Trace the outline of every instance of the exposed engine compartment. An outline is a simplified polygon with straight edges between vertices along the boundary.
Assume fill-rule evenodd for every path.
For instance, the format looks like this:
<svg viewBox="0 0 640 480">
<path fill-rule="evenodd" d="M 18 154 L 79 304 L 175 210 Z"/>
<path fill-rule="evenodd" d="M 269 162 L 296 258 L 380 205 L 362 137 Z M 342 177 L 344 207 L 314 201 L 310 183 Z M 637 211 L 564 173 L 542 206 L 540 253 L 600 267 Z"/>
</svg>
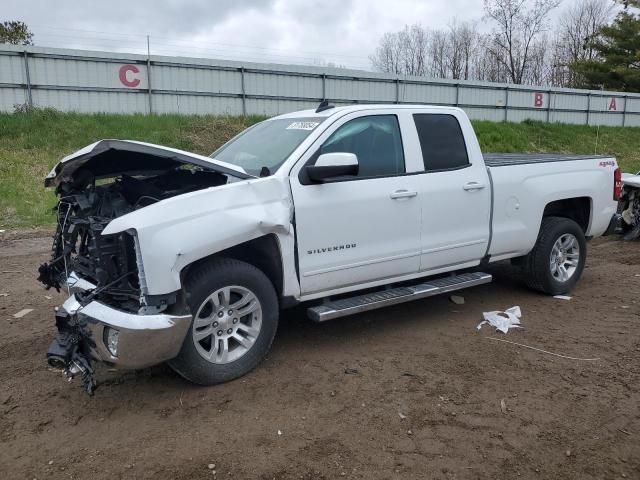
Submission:
<svg viewBox="0 0 640 480">
<path fill-rule="evenodd" d="M 77 169 L 70 181 L 60 183 L 56 189 L 59 201 L 55 208 L 57 216 L 57 228 L 52 247 L 52 259 L 39 268 L 39 280 L 48 288 L 62 288 L 73 271 L 80 278 L 93 284 L 97 287 L 85 295 L 124 310 L 135 312 L 146 309 L 150 311 L 161 311 L 171 300 L 166 298 L 156 299 L 146 297 L 139 273 L 140 258 L 137 249 L 135 231 L 103 236 L 102 231 L 113 219 L 171 197 L 206 188 L 222 185 L 227 182 L 227 176 L 218 172 L 185 165 L 158 172 L 147 174 L 138 172 L 134 175 L 122 174 L 106 179 L 97 179 L 89 169 Z"/>
</svg>

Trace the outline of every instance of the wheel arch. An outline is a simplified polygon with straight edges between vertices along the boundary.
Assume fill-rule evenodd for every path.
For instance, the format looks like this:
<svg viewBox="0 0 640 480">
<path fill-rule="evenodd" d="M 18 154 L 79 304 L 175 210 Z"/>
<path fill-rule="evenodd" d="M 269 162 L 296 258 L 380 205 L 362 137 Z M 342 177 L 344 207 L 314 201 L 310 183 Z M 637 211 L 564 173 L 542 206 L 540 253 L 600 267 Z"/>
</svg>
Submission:
<svg viewBox="0 0 640 480">
<path fill-rule="evenodd" d="M 591 197 L 583 196 L 585 197 L 577 197 L 561 199 L 552 201 L 546 204 L 543 213 L 542 218 L 549 217 L 559 217 L 568 218 L 575 221 L 581 228 L 586 235 L 589 230 L 591 224 L 592 210 L 592 206 L 593 202 Z"/>
<path fill-rule="evenodd" d="M 181 272 L 181 282 L 184 286 L 185 279 L 193 269 L 212 260 L 219 258 L 231 258 L 251 264 L 263 272 L 272 283 L 279 297 L 282 297 L 284 288 L 284 276 L 282 254 L 279 242 L 275 234 L 267 234 L 217 252 L 199 259 L 184 267 Z"/>
</svg>

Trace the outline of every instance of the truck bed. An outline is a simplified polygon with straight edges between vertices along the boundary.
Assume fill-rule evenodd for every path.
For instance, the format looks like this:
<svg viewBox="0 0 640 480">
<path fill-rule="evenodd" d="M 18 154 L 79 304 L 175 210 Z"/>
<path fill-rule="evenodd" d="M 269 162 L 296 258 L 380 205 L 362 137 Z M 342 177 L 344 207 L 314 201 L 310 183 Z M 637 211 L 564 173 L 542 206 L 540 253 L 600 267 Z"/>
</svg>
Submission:
<svg viewBox="0 0 640 480">
<path fill-rule="evenodd" d="M 529 154 L 521 153 L 485 153 L 483 156 L 486 165 L 490 167 L 498 167 L 518 165 L 529 164 L 572 161 L 602 159 L 610 158 L 612 157 L 601 155 L 574 155 L 533 153 Z"/>
</svg>

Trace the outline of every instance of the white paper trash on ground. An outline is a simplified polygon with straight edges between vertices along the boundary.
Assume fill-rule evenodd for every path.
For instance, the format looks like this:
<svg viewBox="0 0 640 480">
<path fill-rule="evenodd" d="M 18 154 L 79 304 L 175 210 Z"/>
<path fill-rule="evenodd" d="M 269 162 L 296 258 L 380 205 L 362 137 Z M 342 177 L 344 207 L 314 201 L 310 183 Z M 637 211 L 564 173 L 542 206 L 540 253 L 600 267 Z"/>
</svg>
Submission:
<svg viewBox="0 0 640 480">
<path fill-rule="evenodd" d="M 483 312 L 483 316 L 484 320 L 476 327 L 479 331 L 484 324 L 488 324 L 494 327 L 498 330 L 506 334 L 510 328 L 522 328 L 520 324 L 521 311 L 519 306 L 514 306 L 503 312 L 499 311 Z"/>
<path fill-rule="evenodd" d="M 32 309 L 24 309 L 20 311 L 14 314 L 13 313 L 13 317 L 17 319 L 20 318 L 21 318 L 30 313 L 34 310 Z"/>
</svg>

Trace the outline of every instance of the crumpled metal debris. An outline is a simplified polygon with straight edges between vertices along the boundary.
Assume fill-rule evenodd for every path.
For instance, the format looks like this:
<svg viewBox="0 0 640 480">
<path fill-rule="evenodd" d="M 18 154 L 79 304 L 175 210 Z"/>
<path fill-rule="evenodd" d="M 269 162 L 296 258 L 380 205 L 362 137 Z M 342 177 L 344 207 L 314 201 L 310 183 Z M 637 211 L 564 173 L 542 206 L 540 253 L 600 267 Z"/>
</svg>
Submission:
<svg viewBox="0 0 640 480">
<path fill-rule="evenodd" d="M 483 316 L 484 320 L 478 324 L 477 329 L 480 330 L 483 325 L 487 324 L 493 326 L 499 331 L 506 334 L 510 328 L 523 328 L 520 323 L 521 314 L 521 310 L 519 306 L 515 306 L 503 311 L 499 311 L 483 312 Z"/>
<path fill-rule="evenodd" d="M 621 202 L 624 206 L 621 214 L 623 221 L 626 226 L 626 232 L 623 237 L 624 240 L 634 240 L 640 238 L 640 189 L 638 186 L 639 175 L 632 176 L 624 174 L 623 177 L 623 183 L 624 187 Z"/>
<path fill-rule="evenodd" d="M 632 229 L 624 235 L 624 240 L 633 240 L 640 237 L 640 191 L 633 189 L 629 195 L 629 205 L 627 209 L 622 212 L 623 219 Z"/>
</svg>

